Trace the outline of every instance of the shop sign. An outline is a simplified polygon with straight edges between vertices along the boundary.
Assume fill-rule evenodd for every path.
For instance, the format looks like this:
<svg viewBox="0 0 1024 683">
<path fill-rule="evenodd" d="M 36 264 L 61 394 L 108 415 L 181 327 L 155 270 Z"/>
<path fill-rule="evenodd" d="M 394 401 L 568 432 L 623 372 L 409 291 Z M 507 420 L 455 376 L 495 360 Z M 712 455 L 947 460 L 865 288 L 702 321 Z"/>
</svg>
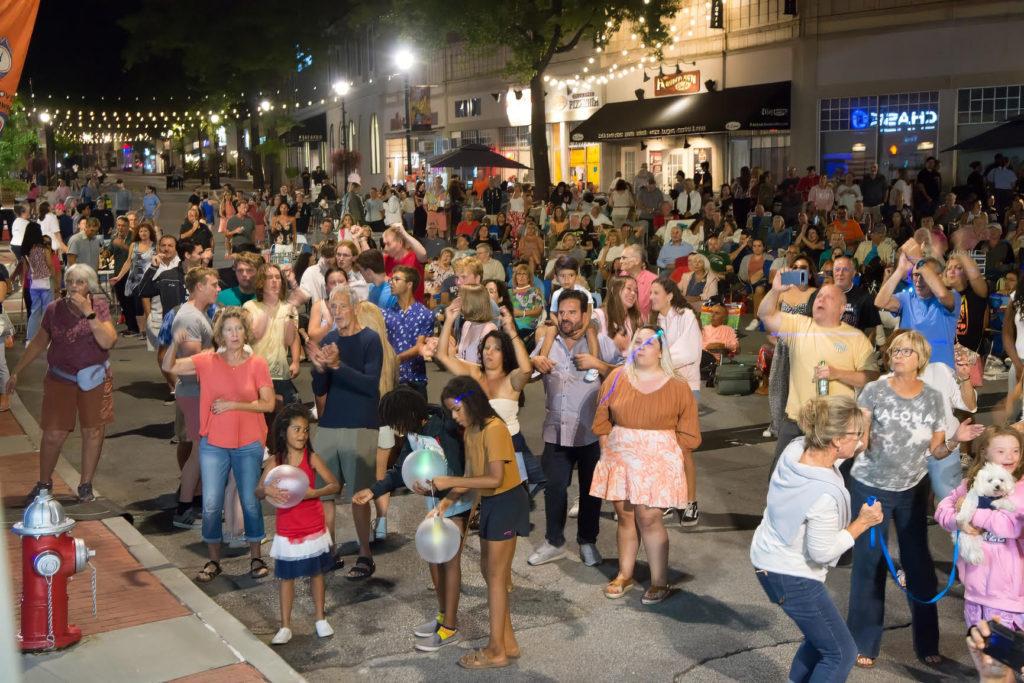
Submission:
<svg viewBox="0 0 1024 683">
<path fill-rule="evenodd" d="M 509 87 L 505 97 L 506 111 L 510 127 L 520 127 L 530 125 L 532 116 L 532 97 L 530 88 L 524 88 L 520 90 L 517 97 L 515 88 Z"/>
<path fill-rule="evenodd" d="M 856 130 L 861 130 L 873 127 L 877 127 L 884 132 L 911 130 L 934 130 L 937 124 L 938 114 L 935 110 L 892 110 L 884 112 L 871 111 L 863 109 L 853 109 L 850 113 L 850 128 Z"/>
<path fill-rule="evenodd" d="M 641 137 L 654 137 L 687 135 L 708 132 L 708 126 L 701 124 L 666 128 L 651 128 L 626 131 L 600 132 L 596 135 L 599 140 L 613 140 L 634 138 Z M 572 135 L 574 141 L 582 141 L 585 137 L 581 134 L 575 133 Z"/>
<path fill-rule="evenodd" d="M 671 75 L 659 76 L 655 77 L 655 96 L 675 95 L 695 93 L 699 92 L 701 88 L 700 79 L 700 70 L 693 70 Z"/>
<path fill-rule="evenodd" d="M 576 92 L 572 93 L 567 102 L 567 109 L 571 111 L 580 109 L 597 108 L 599 105 L 599 100 L 597 94 L 592 91 L 587 92 Z"/>
</svg>

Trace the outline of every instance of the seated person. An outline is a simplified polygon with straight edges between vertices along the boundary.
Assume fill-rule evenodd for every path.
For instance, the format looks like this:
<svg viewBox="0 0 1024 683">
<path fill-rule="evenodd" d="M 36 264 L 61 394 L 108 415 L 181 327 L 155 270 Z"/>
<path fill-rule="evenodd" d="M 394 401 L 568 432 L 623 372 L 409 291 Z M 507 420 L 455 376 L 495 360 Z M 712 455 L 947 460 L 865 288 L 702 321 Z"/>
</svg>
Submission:
<svg viewBox="0 0 1024 683">
<path fill-rule="evenodd" d="M 466 211 L 463 216 L 463 220 L 458 223 L 455 233 L 457 235 L 464 235 L 471 239 L 472 239 L 478 234 L 478 230 L 480 226 L 480 222 L 475 219 L 474 213 L 470 211 Z"/>
<path fill-rule="evenodd" d="M 842 233 L 837 231 L 831 233 L 829 237 L 829 247 L 823 251 L 819 259 L 819 266 L 823 266 L 824 263 L 833 259 L 841 255 L 851 256 L 850 250 L 848 250 L 844 239 Z"/>
<path fill-rule="evenodd" d="M 671 228 L 670 239 L 660 249 L 657 260 L 657 264 L 662 276 L 668 275 L 674 268 L 677 259 L 688 255 L 693 252 L 693 248 L 691 244 L 682 241 L 682 230 L 677 224 Z"/>
<path fill-rule="evenodd" d="M 849 217 L 847 207 L 840 205 L 837 210 L 837 214 L 835 219 L 829 226 L 829 232 L 841 234 L 846 244 L 852 248 L 864 239 L 864 233 L 860 224 L 855 220 Z"/>
<path fill-rule="evenodd" d="M 728 312 L 724 305 L 719 304 L 712 308 L 710 323 L 702 328 L 702 341 L 703 349 L 715 356 L 716 360 L 720 363 L 724 354 L 733 355 L 738 351 L 739 344 L 736 332 L 732 327 L 727 324 Z"/>
<path fill-rule="evenodd" d="M 720 277 L 733 272 L 733 253 L 739 252 L 741 247 L 737 246 L 733 251 L 725 251 L 721 246 L 719 236 L 715 235 L 708 238 L 702 248 L 698 249 L 698 252 L 707 258 L 710 263 L 711 271 Z"/>
</svg>

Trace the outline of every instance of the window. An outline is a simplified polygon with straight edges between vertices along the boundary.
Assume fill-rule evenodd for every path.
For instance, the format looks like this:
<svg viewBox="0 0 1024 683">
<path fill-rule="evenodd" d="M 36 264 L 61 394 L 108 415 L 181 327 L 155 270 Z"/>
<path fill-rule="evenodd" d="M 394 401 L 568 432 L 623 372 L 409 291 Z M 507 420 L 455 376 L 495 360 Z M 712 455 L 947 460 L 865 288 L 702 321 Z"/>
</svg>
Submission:
<svg viewBox="0 0 1024 683">
<path fill-rule="evenodd" d="M 790 140 L 790 135 L 755 135 L 751 137 L 750 164 L 771 172 L 776 182 L 785 176 L 785 171 L 789 164 Z"/>
<path fill-rule="evenodd" d="M 370 128 L 370 173 L 377 174 L 381 172 L 381 150 L 378 114 L 374 113 L 371 115 Z"/>
<path fill-rule="evenodd" d="M 528 166 L 532 166 L 532 159 L 530 145 L 530 126 L 520 126 L 518 127 L 502 127 L 498 129 L 499 147 L 497 151 L 504 156 Z"/>
<path fill-rule="evenodd" d="M 297 72 L 301 72 L 306 69 L 312 66 L 313 62 L 313 58 L 312 54 L 306 52 L 301 48 L 299 44 L 295 44 L 296 54 L 296 68 Z"/>
<path fill-rule="evenodd" d="M 960 89 L 958 95 L 958 124 L 970 124 L 1003 122 L 1024 112 L 1024 85 L 1009 85 L 992 87 Z"/>
<path fill-rule="evenodd" d="M 350 151 L 356 149 L 357 135 L 357 129 L 355 120 L 350 120 L 348 125 L 347 148 Z"/>
<path fill-rule="evenodd" d="M 460 118 L 479 117 L 481 113 L 481 98 L 476 97 L 467 99 L 456 100 L 455 105 L 455 118 Z"/>
<path fill-rule="evenodd" d="M 329 133 L 330 131 L 329 142 L 330 148 L 332 151 L 335 147 L 335 132 L 334 125 L 335 124 L 331 123 Z"/>
</svg>

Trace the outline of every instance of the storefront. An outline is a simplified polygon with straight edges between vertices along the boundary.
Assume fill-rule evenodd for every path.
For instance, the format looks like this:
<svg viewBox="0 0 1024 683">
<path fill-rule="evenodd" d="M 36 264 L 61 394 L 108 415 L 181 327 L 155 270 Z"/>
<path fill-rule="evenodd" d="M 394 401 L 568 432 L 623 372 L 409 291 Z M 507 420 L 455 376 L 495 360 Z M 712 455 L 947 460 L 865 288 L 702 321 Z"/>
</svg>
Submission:
<svg viewBox="0 0 1024 683">
<path fill-rule="evenodd" d="M 287 147 L 286 158 L 286 167 L 293 167 L 300 170 L 304 168 L 314 169 L 318 166 L 325 168 L 329 166 L 326 150 L 327 132 L 326 114 L 320 114 L 301 121 L 293 128 L 280 137 Z"/>
<path fill-rule="evenodd" d="M 1024 83 L 1014 85 L 960 88 L 957 93 L 957 113 L 956 140 L 958 144 L 970 140 L 1024 114 Z M 979 141 L 956 153 L 956 177 L 962 182 L 970 172 L 969 164 L 973 161 L 980 161 L 985 167 L 992 163 L 996 151 L 1010 158 L 1013 168 L 1020 168 L 1024 158 L 1024 150 L 1017 136 L 997 135 L 989 144 Z"/>
<path fill-rule="evenodd" d="M 716 186 L 725 179 L 737 175 L 740 167 L 756 165 L 779 174 L 788 161 L 791 83 L 784 81 L 688 95 L 662 97 L 605 104 L 583 123 L 572 130 L 570 141 L 571 145 L 601 144 L 605 168 L 601 176 L 601 188 L 607 188 L 617 170 L 628 180 L 634 177 L 641 163 L 646 163 L 663 188 L 670 188 L 679 170 L 691 178 L 702 162 L 708 162 Z"/>
<path fill-rule="evenodd" d="M 940 113 L 938 90 L 822 99 L 819 103 L 820 168 L 830 176 L 840 173 L 850 172 L 858 177 L 867 172 L 872 163 L 878 163 L 881 173 L 893 179 L 901 167 L 912 174 L 924 166 L 924 159 L 937 154 Z"/>
</svg>

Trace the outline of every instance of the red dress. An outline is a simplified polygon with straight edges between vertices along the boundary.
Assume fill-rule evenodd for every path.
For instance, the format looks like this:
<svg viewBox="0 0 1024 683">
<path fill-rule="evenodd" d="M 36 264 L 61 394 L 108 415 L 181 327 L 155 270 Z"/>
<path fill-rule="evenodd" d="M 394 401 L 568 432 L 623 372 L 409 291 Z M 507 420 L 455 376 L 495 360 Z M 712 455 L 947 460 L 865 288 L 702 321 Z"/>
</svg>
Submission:
<svg viewBox="0 0 1024 683">
<path fill-rule="evenodd" d="M 270 551 L 270 556 L 275 559 L 275 576 L 282 579 L 290 579 L 312 576 L 324 573 L 332 567 L 334 562 L 330 552 L 330 537 L 326 529 L 321 501 L 317 498 L 303 499 L 292 508 L 277 508 L 276 532 Z M 298 467 L 308 476 L 310 488 L 316 485 L 308 448 Z"/>
</svg>

